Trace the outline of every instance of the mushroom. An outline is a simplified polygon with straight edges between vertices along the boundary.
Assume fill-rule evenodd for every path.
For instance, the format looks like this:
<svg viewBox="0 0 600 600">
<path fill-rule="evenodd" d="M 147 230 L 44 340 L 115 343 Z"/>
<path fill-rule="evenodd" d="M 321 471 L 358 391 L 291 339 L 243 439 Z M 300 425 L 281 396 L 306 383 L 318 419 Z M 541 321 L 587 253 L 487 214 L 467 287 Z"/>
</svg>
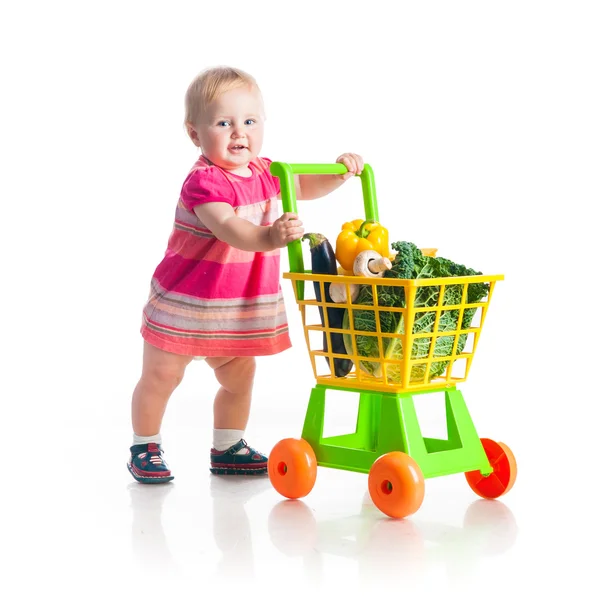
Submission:
<svg viewBox="0 0 600 600">
<path fill-rule="evenodd" d="M 360 290 L 360 286 L 356 284 L 336 283 L 331 283 L 329 290 L 329 294 L 333 302 L 338 303 L 344 303 L 348 302 L 347 293 L 347 286 L 349 287 L 350 293 L 350 302 L 354 302 L 358 296 Z"/>
<path fill-rule="evenodd" d="M 361 252 L 356 256 L 353 267 L 354 276 L 371 277 L 383 277 L 384 272 L 392 267 L 391 261 L 387 258 L 372 250 L 366 250 Z"/>
</svg>

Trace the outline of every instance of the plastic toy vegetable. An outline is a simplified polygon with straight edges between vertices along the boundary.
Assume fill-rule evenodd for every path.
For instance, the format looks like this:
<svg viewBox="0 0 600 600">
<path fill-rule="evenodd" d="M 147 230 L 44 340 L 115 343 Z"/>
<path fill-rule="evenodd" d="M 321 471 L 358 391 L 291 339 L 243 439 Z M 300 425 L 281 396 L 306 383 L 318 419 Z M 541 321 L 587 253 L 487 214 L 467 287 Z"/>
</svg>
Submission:
<svg viewBox="0 0 600 600">
<path fill-rule="evenodd" d="M 373 250 L 379 253 L 383 257 L 389 257 L 389 238 L 387 229 L 374 220 L 366 220 L 358 219 L 353 221 L 344 223 L 336 241 L 336 248 L 335 255 L 338 261 L 343 268 L 348 271 L 353 269 L 354 260 L 359 253 L 366 250 Z"/>
<path fill-rule="evenodd" d="M 316 233 L 309 233 L 304 235 L 302 239 L 309 241 L 313 274 L 337 275 L 337 265 L 333 248 L 324 235 Z M 328 307 L 327 314 L 330 328 L 342 328 L 345 310 L 344 308 Z M 334 358 L 334 372 L 337 377 L 344 377 L 352 370 L 353 362 L 349 359 Z M 347 354 L 343 338 L 343 334 L 330 332 L 332 352 L 338 354 Z M 330 283 L 324 283 L 323 286 L 326 302 L 333 302 L 330 293 Z M 320 282 L 313 282 L 317 301 L 321 302 L 321 289 Z M 323 331 L 323 351 L 328 352 L 327 334 Z M 322 325 L 326 326 L 322 307 L 318 306 Z M 327 364 L 329 360 L 326 356 Z"/>
</svg>

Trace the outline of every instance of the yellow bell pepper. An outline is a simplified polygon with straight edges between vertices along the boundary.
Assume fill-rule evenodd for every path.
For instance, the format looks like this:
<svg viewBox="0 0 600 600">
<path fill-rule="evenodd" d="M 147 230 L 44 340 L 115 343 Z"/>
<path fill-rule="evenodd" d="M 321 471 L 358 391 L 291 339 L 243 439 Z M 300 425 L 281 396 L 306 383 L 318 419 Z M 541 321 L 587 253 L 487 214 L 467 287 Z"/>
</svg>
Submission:
<svg viewBox="0 0 600 600">
<path fill-rule="evenodd" d="M 336 258 L 342 267 L 347 271 L 352 271 L 355 258 L 361 252 L 365 250 L 373 250 L 378 253 L 383 257 L 389 258 L 389 250 L 388 231 L 380 224 L 372 220 L 357 219 L 353 221 L 344 223 L 336 241 L 336 247 L 335 254 Z"/>
</svg>

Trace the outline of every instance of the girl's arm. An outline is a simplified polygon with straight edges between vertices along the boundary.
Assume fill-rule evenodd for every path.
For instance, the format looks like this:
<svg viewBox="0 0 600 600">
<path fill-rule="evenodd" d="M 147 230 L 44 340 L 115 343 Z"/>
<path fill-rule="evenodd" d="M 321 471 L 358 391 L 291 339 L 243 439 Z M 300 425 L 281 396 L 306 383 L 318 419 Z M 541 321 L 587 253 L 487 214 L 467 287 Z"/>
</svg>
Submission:
<svg viewBox="0 0 600 600">
<path fill-rule="evenodd" d="M 257 226 L 244 219 L 236 216 L 234 210 L 229 204 L 222 202 L 210 202 L 194 207 L 194 211 L 199 219 L 213 234 L 218 239 L 238 249 L 253 252 L 266 252 L 286 246 L 290 242 L 301 238 L 304 232 L 301 222 L 294 213 L 285 213 L 270 226 Z"/>
<path fill-rule="evenodd" d="M 348 178 L 361 174 L 365 163 L 360 155 L 349 153 L 345 153 L 336 159 L 336 163 L 344 164 L 349 171 L 343 175 L 303 175 L 295 176 L 296 192 L 296 196 L 298 200 L 310 200 L 322 197 L 332 192 L 343 184 Z"/>
</svg>

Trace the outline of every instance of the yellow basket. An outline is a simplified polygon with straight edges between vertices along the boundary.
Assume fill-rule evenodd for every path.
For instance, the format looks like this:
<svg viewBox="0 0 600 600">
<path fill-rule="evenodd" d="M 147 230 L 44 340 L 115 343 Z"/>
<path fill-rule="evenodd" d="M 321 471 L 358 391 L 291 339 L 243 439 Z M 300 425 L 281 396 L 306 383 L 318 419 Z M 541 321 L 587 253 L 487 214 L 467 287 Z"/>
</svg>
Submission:
<svg viewBox="0 0 600 600">
<path fill-rule="evenodd" d="M 466 380 L 476 348 L 496 282 L 505 278 L 501 275 L 452 277 L 432 279 L 408 280 L 287 272 L 282 277 L 292 280 L 296 300 L 301 313 L 304 332 L 313 370 L 317 383 L 333 387 L 373 391 L 396 392 L 426 390 L 449 387 Z M 373 304 L 337 303 L 326 303 L 324 287 L 325 283 L 341 283 L 346 285 L 346 297 L 351 298 L 349 285 L 371 286 Z M 381 291 L 390 287 L 403 288 L 404 300 L 401 306 L 394 307 L 386 306 Z M 350 358 L 354 364 L 352 371 L 344 377 L 337 377 L 329 367 L 334 358 Z M 328 308 L 346 309 L 345 329 L 329 328 Z M 469 284 L 487 284 L 487 295 L 479 302 L 467 303 Z M 344 334 L 346 354 L 332 351 L 331 334 Z M 433 306 L 418 305 L 424 294 L 437 299 Z M 397 324 L 393 332 L 382 331 L 381 320 Z M 307 297 L 303 298 L 301 282 L 313 282 L 313 286 L 306 286 Z M 317 301 L 314 291 L 314 284 L 319 285 L 321 301 Z M 323 331 L 326 335 L 328 351 L 323 352 Z M 355 329 L 357 321 L 362 326 L 371 322 L 372 327 Z M 404 348 L 411 348 L 411 357 L 404 357 Z M 325 326 L 321 324 L 318 307 L 322 309 Z M 395 295 L 402 294 L 401 289 L 393 289 Z M 364 353 L 370 344 L 370 354 Z"/>
</svg>

